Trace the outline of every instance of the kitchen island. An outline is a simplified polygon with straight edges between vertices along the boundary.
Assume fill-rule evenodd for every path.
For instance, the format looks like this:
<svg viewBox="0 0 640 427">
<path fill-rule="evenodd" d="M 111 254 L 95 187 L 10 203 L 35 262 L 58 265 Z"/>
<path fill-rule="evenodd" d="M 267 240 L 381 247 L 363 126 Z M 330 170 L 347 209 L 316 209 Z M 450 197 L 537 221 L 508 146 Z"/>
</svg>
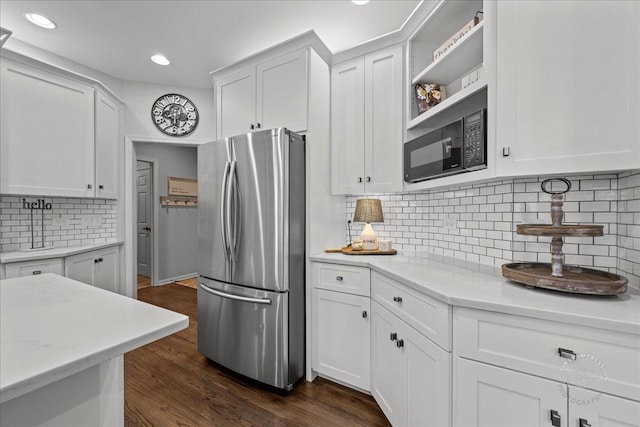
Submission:
<svg viewBox="0 0 640 427">
<path fill-rule="evenodd" d="M 120 426 L 124 424 L 124 381 L 123 354 L 188 327 L 189 317 L 53 274 L 44 274 L 0 281 L 0 425 L 15 426 L 65 425 Z"/>
</svg>

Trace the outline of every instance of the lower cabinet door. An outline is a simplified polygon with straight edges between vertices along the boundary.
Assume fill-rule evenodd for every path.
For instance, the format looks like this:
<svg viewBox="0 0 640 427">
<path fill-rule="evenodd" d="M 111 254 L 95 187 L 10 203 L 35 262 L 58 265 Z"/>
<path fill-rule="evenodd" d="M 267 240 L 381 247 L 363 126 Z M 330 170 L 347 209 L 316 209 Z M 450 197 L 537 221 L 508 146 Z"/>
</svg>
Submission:
<svg viewBox="0 0 640 427">
<path fill-rule="evenodd" d="M 112 247 L 96 252 L 97 263 L 95 263 L 94 286 L 114 292 L 119 292 L 119 247 Z"/>
<path fill-rule="evenodd" d="M 313 369 L 317 372 L 349 385 L 368 391 L 370 386 L 370 297 L 341 293 L 314 288 L 313 293 L 313 334 L 315 343 L 313 353 Z"/>
<path fill-rule="evenodd" d="M 72 279 L 86 284 L 93 285 L 94 283 L 95 261 L 95 252 L 86 252 L 69 256 L 65 258 L 65 276 Z"/>
<path fill-rule="evenodd" d="M 456 365 L 456 375 L 454 422 L 456 426 L 499 427 L 526 427 L 555 426 L 568 427 L 567 406 L 567 388 L 565 384 L 469 360 L 458 358 Z M 576 427 L 577 423 L 570 426 Z"/>
<path fill-rule="evenodd" d="M 404 341 L 399 341 L 402 334 L 403 325 L 400 320 L 377 302 L 372 301 L 371 332 L 371 392 L 374 398 L 392 425 L 398 427 L 407 425 L 407 364 L 401 346 Z M 417 425 L 424 425 L 424 421 Z"/>
<path fill-rule="evenodd" d="M 613 396 L 605 393 L 585 389 L 573 386 L 569 386 L 569 426 L 586 427 L 640 427 L 640 402 L 630 400 Z M 602 382 L 600 386 L 606 386 Z"/>
</svg>

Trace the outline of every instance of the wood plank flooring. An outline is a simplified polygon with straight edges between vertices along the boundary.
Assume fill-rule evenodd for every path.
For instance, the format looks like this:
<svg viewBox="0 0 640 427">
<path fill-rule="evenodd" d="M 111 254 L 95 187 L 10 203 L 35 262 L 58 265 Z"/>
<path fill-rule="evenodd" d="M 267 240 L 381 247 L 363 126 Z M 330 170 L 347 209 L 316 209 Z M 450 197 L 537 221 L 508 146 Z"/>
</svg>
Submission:
<svg viewBox="0 0 640 427">
<path fill-rule="evenodd" d="M 125 426 L 132 426 L 314 426 L 389 426 L 388 422 L 374 400 L 369 396 L 320 378 L 311 383 L 301 380 L 290 394 L 276 393 L 215 365 L 197 351 L 197 317 L 196 290 L 183 286 L 173 284 L 142 289 L 137 293 L 140 300 L 188 315 L 191 323 L 187 329 L 126 354 L 125 359 Z"/>
</svg>

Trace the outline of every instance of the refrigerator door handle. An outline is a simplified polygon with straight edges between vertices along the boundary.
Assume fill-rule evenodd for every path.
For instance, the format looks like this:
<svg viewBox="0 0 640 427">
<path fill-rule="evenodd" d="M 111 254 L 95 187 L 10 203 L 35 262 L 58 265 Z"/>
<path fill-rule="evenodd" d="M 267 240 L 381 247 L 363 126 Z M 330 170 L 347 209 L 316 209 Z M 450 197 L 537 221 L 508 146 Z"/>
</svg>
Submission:
<svg viewBox="0 0 640 427">
<path fill-rule="evenodd" d="M 236 245 L 237 209 L 239 209 L 238 203 L 236 203 L 236 178 L 236 169 L 237 161 L 232 160 L 229 175 L 229 183 L 227 187 L 227 191 L 225 198 L 227 203 L 226 210 L 226 228 L 230 258 L 235 264 L 236 260 L 235 256 L 236 254 Z M 232 210 L 234 215 L 232 218 Z"/>
<path fill-rule="evenodd" d="M 212 289 L 208 287 L 203 283 L 200 283 L 200 288 L 204 291 L 211 294 L 225 298 L 238 301 L 245 302 L 260 304 L 271 305 L 272 301 L 268 298 L 257 298 L 245 297 L 227 293 Z"/>
<path fill-rule="evenodd" d="M 220 206 L 221 208 L 221 212 L 220 216 L 221 220 L 221 227 L 223 244 L 225 256 L 225 259 L 229 260 L 230 256 L 229 237 L 227 233 L 227 229 L 226 214 L 228 207 L 227 191 L 229 172 L 231 162 L 227 161 L 225 164 L 225 167 L 223 175 L 222 190 L 222 198 Z"/>
</svg>

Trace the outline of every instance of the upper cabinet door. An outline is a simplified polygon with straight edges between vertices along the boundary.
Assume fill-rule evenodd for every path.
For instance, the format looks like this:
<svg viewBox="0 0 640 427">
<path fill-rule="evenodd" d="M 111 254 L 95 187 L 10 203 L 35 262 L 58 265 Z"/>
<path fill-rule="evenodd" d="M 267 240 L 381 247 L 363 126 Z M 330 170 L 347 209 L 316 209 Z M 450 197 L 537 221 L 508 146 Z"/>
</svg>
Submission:
<svg viewBox="0 0 640 427">
<path fill-rule="evenodd" d="M 509 176 L 633 169 L 640 166 L 640 1 L 565 1 L 559 2 L 539 1 L 497 2 L 497 159 L 498 175 Z M 503 156 L 503 147 L 508 147 L 508 156 Z"/>
<path fill-rule="evenodd" d="M 307 130 L 307 82 L 308 70 L 307 48 L 292 52 L 257 65 L 256 128 L 266 129 L 278 127 L 285 127 L 295 132 L 301 132 Z"/>
<path fill-rule="evenodd" d="M 217 80 L 215 84 L 216 98 L 216 112 L 217 138 L 222 138 L 247 133 L 252 131 L 251 127 L 255 122 L 255 89 L 256 85 L 255 74 L 255 67 L 251 66 L 246 68 L 235 74 Z"/>
<path fill-rule="evenodd" d="M 96 197 L 111 199 L 118 199 L 118 187 L 119 167 L 118 156 L 120 151 L 119 106 L 100 92 L 97 92 L 96 99 L 96 132 L 95 136 L 96 140 L 96 148 L 95 158 L 96 176 L 95 180 L 96 190 Z"/>
<path fill-rule="evenodd" d="M 1 177 L 0 192 L 10 194 L 83 197 L 94 197 L 94 89 L 60 76 L 14 62 L 3 58 L 1 69 L 1 134 L 0 149 Z"/>
<path fill-rule="evenodd" d="M 365 56 L 364 63 L 365 74 L 364 83 L 364 103 L 365 125 L 364 129 L 365 187 L 367 192 L 393 192 L 402 190 L 403 113 L 403 75 L 403 51 L 402 44 L 394 47 Z"/>
<path fill-rule="evenodd" d="M 364 57 L 333 66 L 331 73 L 331 148 L 332 194 L 345 194 L 362 193 L 364 189 L 364 94 Z"/>
</svg>

